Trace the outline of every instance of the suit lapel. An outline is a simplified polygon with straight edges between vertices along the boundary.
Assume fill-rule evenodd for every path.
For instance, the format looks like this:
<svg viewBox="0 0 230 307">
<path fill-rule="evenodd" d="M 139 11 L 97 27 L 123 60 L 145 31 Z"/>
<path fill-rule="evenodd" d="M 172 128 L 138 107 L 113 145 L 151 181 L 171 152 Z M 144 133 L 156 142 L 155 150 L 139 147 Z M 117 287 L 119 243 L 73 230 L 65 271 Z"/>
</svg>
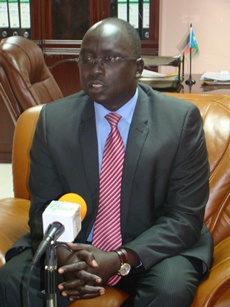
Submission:
<svg viewBox="0 0 230 307">
<path fill-rule="evenodd" d="M 83 112 L 80 130 L 80 142 L 85 173 L 85 177 L 92 197 L 93 203 L 98 203 L 98 186 L 99 178 L 98 155 L 98 149 L 96 131 L 95 119 L 93 103 L 91 102 L 87 104 L 84 112 Z M 95 212 L 97 210 L 94 208 Z"/>
<path fill-rule="evenodd" d="M 125 160 L 123 172 L 122 190 L 121 201 L 121 229 L 124 234 L 124 227 L 130 203 L 132 189 L 135 176 L 136 169 L 139 163 L 140 154 L 149 131 L 148 125 L 149 115 L 148 106 L 148 102 L 146 97 L 143 91 L 139 88 L 139 92 L 137 104 L 134 113 L 131 125 L 127 144 L 125 156 Z"/>
</svg>

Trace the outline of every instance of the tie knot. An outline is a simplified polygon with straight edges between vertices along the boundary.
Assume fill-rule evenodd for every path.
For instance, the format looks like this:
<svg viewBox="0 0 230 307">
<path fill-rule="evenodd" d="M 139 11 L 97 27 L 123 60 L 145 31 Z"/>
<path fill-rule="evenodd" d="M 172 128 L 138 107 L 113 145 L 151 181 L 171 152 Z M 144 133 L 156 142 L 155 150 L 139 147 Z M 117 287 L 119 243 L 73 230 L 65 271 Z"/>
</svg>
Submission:
<svg viewBox="0 0 230 307">
<path fill-rule="evenodd" d="M 121 118 L 121 116 L 119 114 L 115 113 L 110 113 L 105 116 L 105 117 L 108 121 L 111 126 L 112 127 L 116 127 L 118 123 Z"/>
</svg>

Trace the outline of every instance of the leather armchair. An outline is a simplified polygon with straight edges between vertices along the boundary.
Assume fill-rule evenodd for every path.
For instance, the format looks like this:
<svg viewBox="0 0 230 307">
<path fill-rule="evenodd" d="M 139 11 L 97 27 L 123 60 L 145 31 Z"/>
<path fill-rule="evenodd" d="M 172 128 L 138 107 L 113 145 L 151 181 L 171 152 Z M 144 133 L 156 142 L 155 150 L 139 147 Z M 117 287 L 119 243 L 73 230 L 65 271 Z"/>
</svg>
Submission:
<svg viewBox="0 0 230 307">
<path fill-rule="evenodd" d="M 0 104 L 4 103 L 9 111 L 14 124 L 21 113 L 30 107 L 38 104 L 51 102 L 60 98 L 63 96 L 60 89 L 48 68 L 45 62 L 42 51 L 36 43 L 23 37 L 17 36 L 13 36 L 1 40 L 0 45 Z"/>
<path fill-rule="evenodd" d="M 190 101 L 198 106 L 203 118 L 211 171 L 210 178 L 210 196 L 207 204 L 205 216 L 205 222 L 210 230 L 214 238 L 215 247 L 213 261 L 209 276 L 206 280 L 202 282 L 198 288 L 192 307 L 202 307 L 200 306 L 213 307 L 230 306 L 230 96 L 224 95 L 179 94 L 168 94 Z M 0 206 L 1 210 L 0 223 L 1 227 L 0 234 L 0 265 L 4 265 L 4 253 L 18 237 L 25 233 L 29 230 L 27 224 L 30 195 L 27 186 L 29 171 L 29 151 L 36 123 L 41 106 L 37 106 L 27 110 L 22 114 L 17 122 L 15 133 L 13 148 L 13 159 L 12 163 L 13 171 L 14 191 L 15 197 L 0 200 Z M 76 307 L 99 306 L 103 307 L 118 306 L 127 298 L 127 294 L 115 288 L 107 287 L 107 293 L 99 298 L 75 301 L 69 306 Z"/>
</svg>

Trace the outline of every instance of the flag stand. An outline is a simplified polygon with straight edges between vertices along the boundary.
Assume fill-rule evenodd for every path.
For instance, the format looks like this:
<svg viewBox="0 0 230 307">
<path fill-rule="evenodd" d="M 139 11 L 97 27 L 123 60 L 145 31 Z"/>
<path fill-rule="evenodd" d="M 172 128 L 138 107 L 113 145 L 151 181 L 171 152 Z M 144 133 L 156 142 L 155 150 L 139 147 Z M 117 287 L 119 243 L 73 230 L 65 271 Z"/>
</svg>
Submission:
<svg viewBox="0 0 230 307">
<path fill-rule="evenodd" d="M 189 78 L 184 82 L 188 85 L 193 85 L 197 82 L 192 78 L 192 49 L 190 46 L 190 56 L 189 54 L 190 58 L 190 69 Z"/>
</svg>

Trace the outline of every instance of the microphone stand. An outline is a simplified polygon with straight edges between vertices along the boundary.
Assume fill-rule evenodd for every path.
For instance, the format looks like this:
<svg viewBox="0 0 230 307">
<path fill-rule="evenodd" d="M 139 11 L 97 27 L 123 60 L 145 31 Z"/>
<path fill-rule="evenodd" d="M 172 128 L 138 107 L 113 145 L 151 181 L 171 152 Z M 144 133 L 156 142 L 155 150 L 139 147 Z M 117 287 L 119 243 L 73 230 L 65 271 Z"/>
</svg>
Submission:
<svg viewBox="0 0 230 307">
<path fill-rule="evenodd" d="M 53 244 L 52 245 L 52 241 L 46 252 L 45 267 L 45 286 L 46 306 L 49 307 L 56 307 L 57 305 L 57 295 L 56 291 L 57 287 L 57 278 L 56 274 L 57 270 L 57 264 L 56 249 L 57 245 Z"/>
<path fill-rule="evenodd" d="M 46 307 L 57 307 L 57 260 L 56 251 L 57 247 L 61 246 L 64 247 L 70 251 L 73 251 L 64 243 L 51 241 L 51 242 L 46 252 L 45 265 L 45 290 L 41 293 L 45 294 L 46 302 Z"/>
</svg>

